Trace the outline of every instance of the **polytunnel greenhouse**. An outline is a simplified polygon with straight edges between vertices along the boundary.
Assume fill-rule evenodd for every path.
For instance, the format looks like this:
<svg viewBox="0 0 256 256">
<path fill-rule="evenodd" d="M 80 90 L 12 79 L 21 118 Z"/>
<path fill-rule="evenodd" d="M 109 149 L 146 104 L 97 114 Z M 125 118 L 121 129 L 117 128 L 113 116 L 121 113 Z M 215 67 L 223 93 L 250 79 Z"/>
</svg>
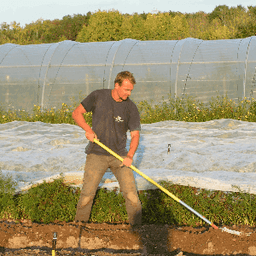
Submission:
<svg viewBox="0 0 256 256">
<path fill-rule="evenodd" d="M 104 88 L 113 88 L 116 74 L 121 71 L 128 70 L 133 73 L 137 81 L 131 98 L 136 102 L 143 100 L 158 102 L 168 98 L 169 93 L 173 97 L 181 97 L 185 95 L 190 95 L 203 102 L 210 100 L 213 96 L 226 95 L 230 98 L 236 100 L 246 97 L 255 97 L 256 91 L 256 37 L 227 40 L 215 40 L 207 41 L 189 38 L 182 40 L 160 41 L 143 41 L 127 39 L 121 41 L 82 43 L 71 41 L 65 41 L 51 44 L 29 45 L 4 44 L 0 46 L 0 103 L 8 109 L 23 109 L 30 112 L 35 104 L 45 109 L 54 107 L 59 108 L 62 103 L 70 104 L 72 98 L 78 99 L 79 94 L 87 95 L 94 90 Z"/>
</svg>

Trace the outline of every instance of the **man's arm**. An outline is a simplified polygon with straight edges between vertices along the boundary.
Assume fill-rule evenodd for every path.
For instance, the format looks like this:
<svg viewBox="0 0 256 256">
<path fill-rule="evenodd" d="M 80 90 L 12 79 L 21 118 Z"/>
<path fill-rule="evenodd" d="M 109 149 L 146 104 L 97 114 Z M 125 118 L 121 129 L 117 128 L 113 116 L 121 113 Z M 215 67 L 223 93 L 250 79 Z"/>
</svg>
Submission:
<svg viewBox="0 0 256 256">
<path fill-rule="evenodd" d="M 124 160 L 122 164 L 122 165 L 131 166 L 133 159 L 133 157 L 136 151 L 139 144 L 140 132 L 138 131 L 131 131 L 131 139 L 130 148 L 126 158 Z"/>
<path fill-rule="evenodd" d="M 128 151 L 127 157 L 133 159 L 133 157 L 136 151 L 139 144 L 139 141 L 140 135 L 139 131 L 131 131 L 131 140 L 129 152 Z"/>
<path fill-rule="evenodd" d="M 82 104 L 81 104 L 73 111 L 72 116 L 73 120 L 74 119 L 77 124 L 78 125 L 86 132 L 85 135 L 87 139 L 93 142 L 94 137 L 95 138 L 97 139 L 97 137 L 96 135 L 91 128 L 86 122 L 83 115 L 86 111 Z"/>
</svg>

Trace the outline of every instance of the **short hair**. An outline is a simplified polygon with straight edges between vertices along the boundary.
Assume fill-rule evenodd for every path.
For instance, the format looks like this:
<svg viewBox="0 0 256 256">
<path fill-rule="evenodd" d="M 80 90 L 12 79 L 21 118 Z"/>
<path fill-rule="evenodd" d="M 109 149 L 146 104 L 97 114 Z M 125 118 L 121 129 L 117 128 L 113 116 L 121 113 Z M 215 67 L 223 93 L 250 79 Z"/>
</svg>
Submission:
<svg viewBox="0 0 256 256">
<path fill-rule="evenodd" d="M 132 73 L 128 71 L 121 71 L 123 72 L 119 72 L 116 77 L 114 81 L 115 85 L 116 83 L 120 84 L 118 85 L 121 86 L 123 81 L 126 79 L 128 79 L 133 85 L 136 84 L 135 78 L 134 77 Z"/>
</svg>

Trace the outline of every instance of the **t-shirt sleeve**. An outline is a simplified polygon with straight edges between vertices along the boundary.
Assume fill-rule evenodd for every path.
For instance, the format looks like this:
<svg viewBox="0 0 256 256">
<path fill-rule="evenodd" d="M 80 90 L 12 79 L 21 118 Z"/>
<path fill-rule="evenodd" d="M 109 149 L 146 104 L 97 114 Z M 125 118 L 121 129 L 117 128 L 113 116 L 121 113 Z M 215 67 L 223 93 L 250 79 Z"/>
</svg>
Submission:
<svg viewBox="0 0 256 256">
<path fill-rule="evenodd" d="M 96 91 L 94 91 L 88 95 L 81 103 L 85 109 L 87 113 L 88 112 L 92 112 L 91 111 L 93 112 L 95 108 L 96 100 Z"/>
<path fill-rule="evenodd" d="M 140 117 L 138 109 L 136 105 L 132 102 L 131 106 L 130 117 L 129 115 L 128 129 L 131 131 L 141 131 Z"/>
</svg>

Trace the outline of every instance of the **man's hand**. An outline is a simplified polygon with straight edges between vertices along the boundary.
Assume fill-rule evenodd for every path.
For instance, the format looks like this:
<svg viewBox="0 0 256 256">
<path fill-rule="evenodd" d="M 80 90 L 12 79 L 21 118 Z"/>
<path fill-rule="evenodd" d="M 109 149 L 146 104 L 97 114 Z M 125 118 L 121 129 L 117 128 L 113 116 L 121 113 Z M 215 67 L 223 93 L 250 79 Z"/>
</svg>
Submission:
<svg viewBox="0 0 256 256">
<path fill-rule="evenodd" d="M 86 131 L 85 134 L 86 138 L 92 142 L 94 138 L 98 140 L 96 135 L 91 128 L 86 122 L 84 118 L 83 114 L 87 113 L 87 112 L 81 103 L 73 112 L 72 115 L 72 117 L 79 126 L 85 131 Z"/>
<path fill-rule="evenodd" d="M 124 158 L 124 159 L 121 165 L 120 164 L 121 167 L 124 166 L 130 167 L 131 166 L 133 161 L 132 158 L 128 157 Z"/>
<path fill-rule="evenodd" d="M 86 138 L 92 142 L 94 142 L 94 139 L 98 140 L 97 136 L 93 131 L 91 132 L 85 132 L 85 134 Z"/>
</svg>

